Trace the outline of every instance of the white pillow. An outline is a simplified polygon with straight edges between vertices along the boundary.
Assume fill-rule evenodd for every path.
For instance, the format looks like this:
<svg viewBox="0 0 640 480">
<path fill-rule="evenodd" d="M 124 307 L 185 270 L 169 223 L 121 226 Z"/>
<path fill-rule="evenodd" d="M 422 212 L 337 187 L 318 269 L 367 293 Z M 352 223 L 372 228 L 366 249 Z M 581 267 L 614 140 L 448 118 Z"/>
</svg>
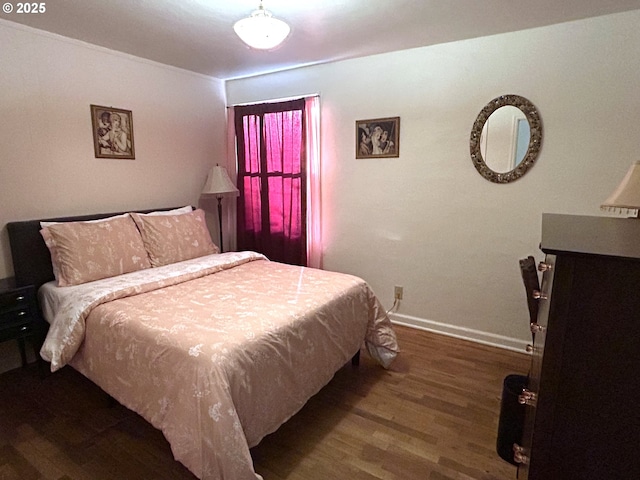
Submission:
<svg viewBox="0 0 640 480">
<path fill-rule="evenodd" d="M 193 207 L 189 205 L 187 206 L 178 208 L 170 210 L 164 211 L 155 211 L 145 214 L 138 214 L 141 215 L 157 216 L 164 215 L 177 215 L 187 213 L 189 213 L 193 211 Z"/>
<path fill-rule="evenodd" d="M 113 219 L 126 217 L 130 214 L 125 213 L 123 214 L 117 215 L 110 217 L 100 219 L 92 220 L 82 221 L 82 223 L 96 223 L 113 220 Z M 43 228 L 63 223 L 79 223 L 77 222 L 69 221 L 65 222 L 49 221 L 40 221 L 40 227 Z"/>
<path fill-rule="evenodd" d="M 194 208 L 190 205 L 187 206 L 165 211 L 154 211 L 143 215 L 174 215 L 192 212 Z M 122 214 L 100 219 L 83 221 L 86 223 L 95 223 L 107 221 L 117 218 L 127 217 L 126 216 L 130 215 L 127 213 Z M 49 226 L 68 222 L 46 221 L 40 221 L 40 227 L 44 228 Z"/>
</svg>

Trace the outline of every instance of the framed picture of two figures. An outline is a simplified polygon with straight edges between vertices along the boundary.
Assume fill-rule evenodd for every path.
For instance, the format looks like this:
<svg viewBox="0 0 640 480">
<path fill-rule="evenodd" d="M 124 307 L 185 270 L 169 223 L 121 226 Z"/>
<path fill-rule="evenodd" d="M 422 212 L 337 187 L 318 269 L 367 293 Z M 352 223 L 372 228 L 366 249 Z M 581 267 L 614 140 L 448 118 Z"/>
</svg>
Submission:
<svg viewBox="0 0 640 480">
<path fill-rule="evenodd" d="M 135 147 L 134 143 L 132 111 L 118 108 L 94 105 L 90 105 L 93 135 L 95 158 L 127 159 L 135 159 Z"/>
<path fill-rule="evenodd" d="M 356 121 L 356 159 L 399 157 L 399 139 L 400 117 L 391 117 L 387 118 L 361 120 Z"/>
</svg>

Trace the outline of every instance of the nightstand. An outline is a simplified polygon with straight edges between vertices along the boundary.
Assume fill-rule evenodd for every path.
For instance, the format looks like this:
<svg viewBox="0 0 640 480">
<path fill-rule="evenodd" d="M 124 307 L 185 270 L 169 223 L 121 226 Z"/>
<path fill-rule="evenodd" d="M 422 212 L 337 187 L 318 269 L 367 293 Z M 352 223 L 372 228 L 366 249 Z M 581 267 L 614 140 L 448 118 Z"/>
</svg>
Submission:
<svg viewBox="0 0 640 480">
<path fill-rule="evenodd" d="M 23 367 L 27 365 L 27 360 L 25 346 L 25 340 L 29 340 L 33 346 L 37 361 L 40 362 L 36 334 L 36 326 L 38 315 L 38 309 L 36 301 L 35 290 L 33 286 L 25 286 L 27 287 L 9 288 L 4 288 L 0 289 L 0 342 L 12 340 L 17 340 L 20 351 Z"/>
</svg>

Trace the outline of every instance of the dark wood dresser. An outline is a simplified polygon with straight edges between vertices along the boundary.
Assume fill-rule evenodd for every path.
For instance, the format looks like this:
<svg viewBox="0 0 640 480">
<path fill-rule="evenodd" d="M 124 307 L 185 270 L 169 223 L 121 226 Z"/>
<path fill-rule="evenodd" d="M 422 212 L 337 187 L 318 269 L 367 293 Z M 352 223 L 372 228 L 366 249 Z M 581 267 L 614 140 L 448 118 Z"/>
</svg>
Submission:
<svg viewBox="0 0 640 480">
<path fill-rule="evenodd" d="M 543 270 L 538 319 L 531 327 L 536 333 L 528 388 L 520 397 L 520 402 L 527 404 L 522 448 L 514 447 L 516 459 L 520 461 L 518 480 L 640 480 L 640 219 L 543 214 L 541 250 L 546 254 L 538 269 Z"/>
</svg>

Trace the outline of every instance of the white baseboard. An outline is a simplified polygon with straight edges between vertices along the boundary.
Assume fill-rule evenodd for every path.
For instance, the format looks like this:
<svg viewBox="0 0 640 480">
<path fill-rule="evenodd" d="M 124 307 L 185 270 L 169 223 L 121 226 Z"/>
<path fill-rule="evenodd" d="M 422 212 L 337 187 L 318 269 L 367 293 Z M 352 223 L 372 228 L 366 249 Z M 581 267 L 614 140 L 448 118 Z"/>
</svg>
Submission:
<svg viewBox="0 0 640 480">
<path fill-rule="evenodd" d="M 390 313 L 389 316 L 393 323 L 436 333 L 487 345 L 493 346 L 517 352 L 525 353 L 527 342 L 523 340 L 490 333 L 485 332 L 478 330 L 441 323 L 412 316 L 395 313 Z"/>
</svg>

